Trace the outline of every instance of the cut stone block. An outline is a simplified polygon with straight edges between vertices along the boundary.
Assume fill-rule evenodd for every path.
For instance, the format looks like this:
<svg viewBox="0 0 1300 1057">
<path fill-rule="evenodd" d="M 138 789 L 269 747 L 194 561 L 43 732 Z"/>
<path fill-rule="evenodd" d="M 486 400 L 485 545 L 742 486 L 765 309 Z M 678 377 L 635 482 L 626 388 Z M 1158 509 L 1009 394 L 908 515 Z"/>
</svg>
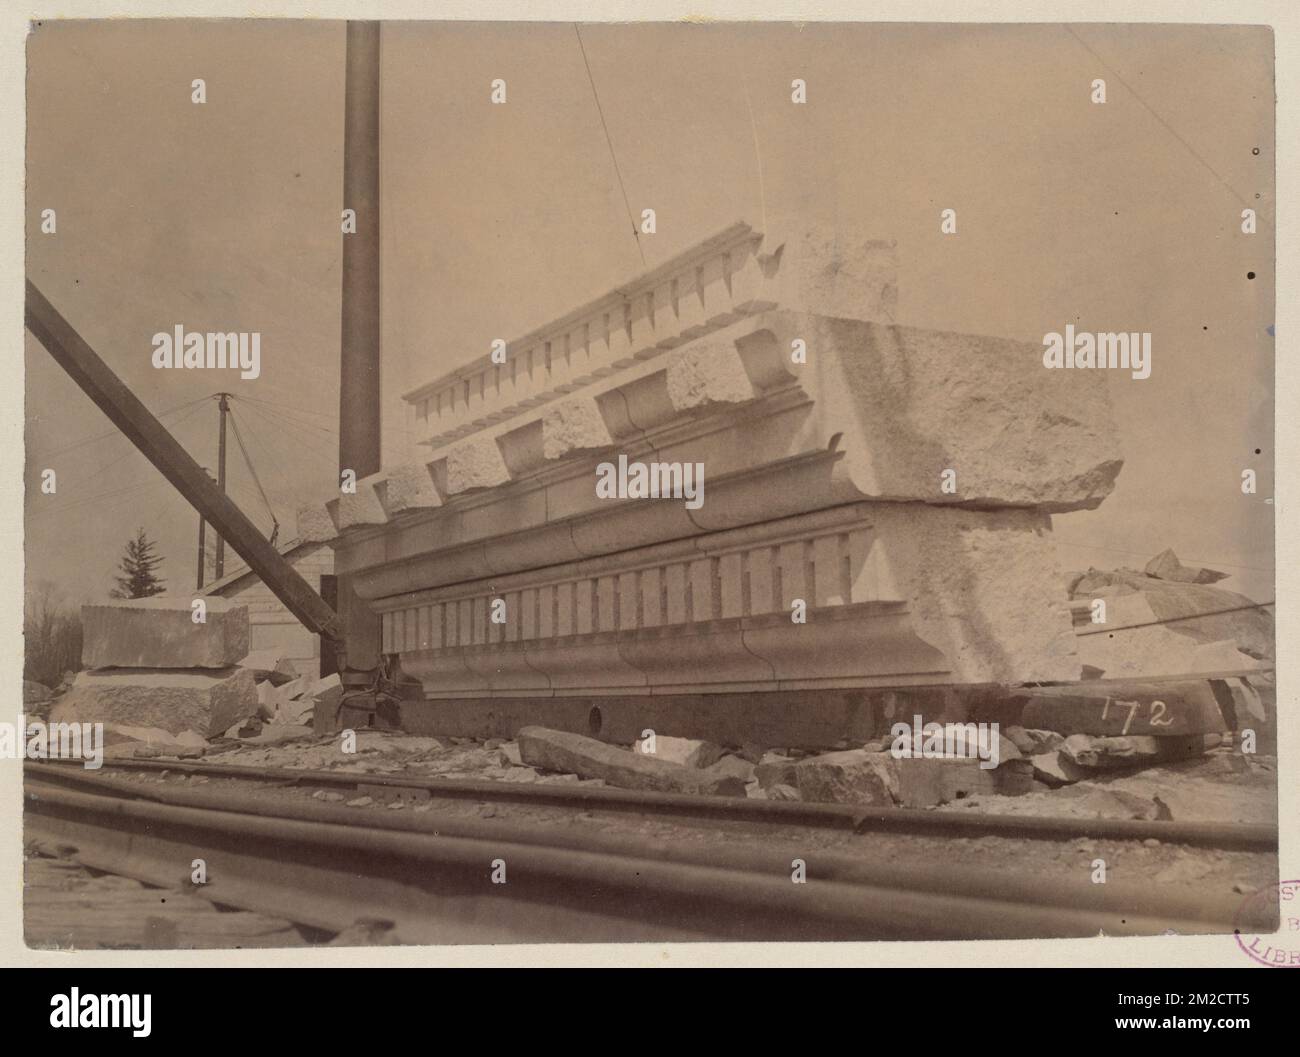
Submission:
<svg viewBox="0 0 1300 1057">
<path fill-rule="evenodd" d="M 543 456 L 549 462 L 580 453 L 605 449 L 614 443 L 596 401 L 576 398 L 557 402 L 549 406 L 541 420 Z"/>
<path fill-rule="evenodd" d="M 431 425 L 432 478 L 443 496 L 474 493 L 431 514 L 338 542 L 338 568 L 384 615 L 384 645 L 431 698 L 458 711 L 481 707 L 485 731 L 510 732 L 528 716 L 517 695 L 663 698 L 707 694 L 824 693 L 908 686 L 1045 684 L 1079 679 L 1082 667 L 1051 526 L 1051 513 L 1094 508 L 1110 493 L 1121 466 L 1104 372 L 1048 370 L 1038 343 L 893 325 L 894 247 L 852 231 L 791 227 L 706 247 L 678 275 L 657 269 L 617 303 L 569 314 L 519 344 L 510 380 L 487 361 L 419 390 L 420 413 Z M 708 499 L 697 509 L 674 503 L 609 503 L 591 486 L 601 460 L 628 459 L 709 467 Z M 733 744 L 772 737 L 768 745 L 832 744 L 772 730 L 743 730 L 750 718 L 737 714 L 675 729 Z M 826 764 L 808 780 L 870 799 L 890 775 L 839 773 Z M 510 596 L 510 623 L 498 630 L 483 616 L 491 599 Z M 574 705 L 545 721 L 587 732 L 587 709 Z M 651 717 L 634 724 L 594 729 L 626 746 Z M 796 597 L 809 605 L 807 627 L 784 620 Z M 762 789 L 791 782 L 759 769 Z M 629 450 L 600 455 L 609 437 Z"/>
<path fill-rule="evenodd" d="M 998 793 L 996 770 L 981 768 L 979 759 L 940 759 L 910 758 L 893 760 L 898 790 L 896 801 L 905 808 L 921 808 L 940 805 L 976 795 Z"/>
<path fill-rule="evenodd" d="M 1054 687 L 1038 687 L 1015 691 L 1014 696 L 1029 698 L 1021 714 L 1022 723 L 1033 727 L 1054 730 L 1070 735 L 1128 736 L 1149 735 L 1162 739 L 1175 735 L 1218 733 L 1229 728 L 1211 683 L 1206 679 L 1162 680 L 1157 682 L 1118 680 Z"/>
<path fill-rule="evenodd" d="M 810 802 L 887 805 L 891 806 L 896 802 L 898 791 L 898 773 L 892 765 L 898 763 L 886 754 L 868 752 L 859 749 L 820 755 L 799 761 L 794 768 L 800 799 Z"/>
<path fill-rule="evenodd" d="M 756 393 L 733 341 L 705 340 L 693 343 L 684 351 L 674 356 L 667 369 L 666 384 L 669 398 L 675 411 L 685 411 L 717 405 L 738 404 L 754 398 Z"/>
<path fill-rule="evenodd" d="M 303 696 L 336 704 L 341 700 L 343 692 L 340 677 L 336 672 L 312 683 L 304 692 Z"/>
<path fill-rule="evenodd" d="M 125 600 L 83 605 L 81 610 L 83 630 L 82 663 L 88 668 L 223 668 L 236 664 L 249 653 L 248 608 L 219 597 L 206 597 L 206 621 L 194 622 L 190 598 L 156 598 Z"/>
<path fill-rule="evenodd" d="M 343 492 L 328 504 L 333 510 L 339 531 L 386 524 L 388 517 L 377 493 L 377 488 L 384 479 L 379 473 L 356 480 L 355 492 Z"/>
<path fill-rule="evenodd" d="M 483 435 L 476 435 L 452 446 L 446 454 L 446 474 L 448 495 L 455 495 L 476 489 L 493 487 L 508 482 L 511 478 L 500 449 L 492 437 Z"/>
<path fill-rule="evenodd" d="M 283 703 L 281 713 L 284 722 L 305 723 L 310 722 L 317 733 L 334 733 L 339 704 L 344 696 L 339 675 L 334 673 L 312 684 L 299 699 Z"/>
<path fill-rule="evenodd" d="M 178 736 L 158 727 L 141 727 L 109 723 L 104 726 L 104 745 L 108 747 L 124 744 L 146 745 L 168 754 L 175 754 L 184 747 Z"/>
<path fill-rule="evenodd" d="M 1061 565 L 1046 516 L 1031 510 L 978 511 L 936 507 L 918 503 L 878 503 L 870 510 L 878 551 L 877 574 L 896 584 L 907 601 L 915 634 L 943 653 L 956 682 L 997 682 L 1073 680 L 1080 676 L 1075 632 L 1060 588 Z"/>
<path fill-rule="evenodd" d="M 519 730 L 516 737 L 523 764 L 547 770 L 575 774 L 583 778 L 598 778 L 616 787 L 666 792 L 745 797 L 745 782 L 738 777 L 715 775 L 618 748 L 581 735 L 539 727 L 526 727 Z"/>
<path fill-rule="evenodd" d="M 338 535 L 338 531 L 330 512 L 324 504 L 308 504 L 300 507 L 297 512 L 297 534 L 299 539 L 305 542 L 327 542 L 335 539 Z"/>
<path fill-rule="evenodd" d="M 759 257 L 768 276 L 764 296 L 782 305 L 834 317 L 892 322 L 896 313 L 898 260 L 894 241 L 875 238 L 853 226 L 803 223 L 772 231 L 765 236 Z"/>
<path fill-rule="evenodd" d="M 1018 758 L 1001 764 L 992 772 L 995 790 L 999 795 L 1010 796 L 1019 796 L 1035 791 L 1038 787 L 1031 758 Z"/>
<path fill-rule="evenodd" d="M 80 672 L 72 688 L 52 710 L 52 720 L 66 722 L 101 722 L 138 727 L 156 727 L 175 735 L 190 729 L 211 738 L 221 734 L 236 722 L 254 715 L 258 708 L 257 685 L 252 671 L 234 667 L 210 672 L 115 669 Z"/>
<path fill-rule="evenodd" d="M 423 463 L 407 463 L 392 468 L 384 472 L 384 480 L 379 489 L 385 510 L 390 517 L 413 511 L 435 508 L 441 505 L 441 499 L 437 492 L 427 465 Z"/>
<path fill-rule="evenodd" d="M 822 448 L 838 436 L 843 471 L 863 497 L 980 507 L 1022 506 L 1053 513 L 1096 508 L 1112 490 L 1122 465 L 1104 371 L 1053 370 L 1043 367 L 1041 345 L 1001 338 L 775 311 L 746 320 L 736 343 L 752 359 L 788 358 L 792 340 L 804 340 L 810 354 L 807 366 L 791 365 L 786 371 L 814 401 L 810 424 Z M 953 471 L 951 492 L 941 490 L 944 470 Z"/>
</svg>

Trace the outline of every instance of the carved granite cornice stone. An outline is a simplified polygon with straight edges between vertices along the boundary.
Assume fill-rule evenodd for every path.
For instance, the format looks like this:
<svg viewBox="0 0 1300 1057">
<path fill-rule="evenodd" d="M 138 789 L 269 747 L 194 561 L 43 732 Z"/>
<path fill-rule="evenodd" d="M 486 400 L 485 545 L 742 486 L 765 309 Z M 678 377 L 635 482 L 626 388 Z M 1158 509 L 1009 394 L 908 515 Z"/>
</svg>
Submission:
<svg viewBox="0 0 1300 1057">
<path fill-rule="evenodd" d="M 894 244 L 845 232 L 797 231 L 772 237 L 737 224 L 610 293 L 508 345 L 505 364 L 484 357 L 406 396 L 424 440 L 415 459 L 357 482 L 357 492 L 301 513 L 302 538 L 334 538 L 336 569 L 383 617 L 384 647 L 435 696 L 669 693 L 1070 679 L 1080 672 L 1052 538 L 1050 514 L 1094 508 L 1110 493 L 1121 466 L 1104 375 L 1045 370 L 1037 344 L 897 325 Z M 601 464 L 703 466 L 706 498 L 696 509 L 676 500 L 601 497 L 595 486 Z M 796 601 L 809 607 L 806 626 L 789 619 Z M 503 601 L 503 622 L 489 615 Z"/>
</svg>

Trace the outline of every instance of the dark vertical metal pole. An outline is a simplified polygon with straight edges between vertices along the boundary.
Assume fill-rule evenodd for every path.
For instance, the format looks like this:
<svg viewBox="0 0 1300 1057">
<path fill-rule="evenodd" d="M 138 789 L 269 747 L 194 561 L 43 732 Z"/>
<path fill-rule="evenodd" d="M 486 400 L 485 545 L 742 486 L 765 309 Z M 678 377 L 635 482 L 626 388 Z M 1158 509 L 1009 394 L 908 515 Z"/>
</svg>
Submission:
<svg viewBox="0 0 1300 1057">
<path fill-rule="evenodd" d="M 223 494 L 226 492 L 226 446 L 228 403 L 229 394 L 223 392 L 219 394 L 219 433 L 218 456 L 218 487 Z M 220 580 L 224 574 L 224 539 L 218 533 L 216 545 L 214 580 Z"/>
<path fill-rule="evenodd" d="M 196 588 L 200 590 L 204 587 L 205 567 L 205 533 L 206 523 L 204 518 L 200 514 L 198 525 L 198 563 Z"/>
<path fill-rule="evenodd" d="M 380 26 L 378 22 L 347 22 L 345 91 L 343 207 L 355 211 L 356 233 L 343 234 L 339 454 L 339 470 L 351 469 L 360 478 L 379 471 L 381 458 L 380 319 L 379 100 L 380 52 Z"/>
<path fill-rule="evenodd" d="M 352 470 L 358 479 L 378 471 L 381 463 L 380 280 L 380 23 L 349 21 L 346 28 L 343 184 L 343 208 L 355 212 L 355 233 L 343 233 L 342 266 L 339 455 L 339 471 Z M 336 657 L 340 673 L 375 669 L 380 662 L 381 640 L 379 617 L 355 594 L 349 577 L 341 576 L 337 583 L 337 609 L 344 625 L 346 652 Z"/>
</svg>

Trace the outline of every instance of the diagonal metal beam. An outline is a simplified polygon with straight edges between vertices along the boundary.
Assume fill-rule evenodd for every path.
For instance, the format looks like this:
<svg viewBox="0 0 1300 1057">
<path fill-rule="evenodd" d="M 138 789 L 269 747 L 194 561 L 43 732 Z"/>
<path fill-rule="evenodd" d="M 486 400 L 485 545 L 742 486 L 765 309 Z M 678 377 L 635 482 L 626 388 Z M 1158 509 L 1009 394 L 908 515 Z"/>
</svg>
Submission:
<svg viewBox="0 0 1300 1057">
<path fill-rule="evenodd" d="M 25 324 L 64 370 L 198 512 L 212 525 L 296 618 L 310 630 L 338 642 L 343 638 L 340 618 L 217 485 L 46 298 L 30 280 L 26 282 Z"/>
</svg>

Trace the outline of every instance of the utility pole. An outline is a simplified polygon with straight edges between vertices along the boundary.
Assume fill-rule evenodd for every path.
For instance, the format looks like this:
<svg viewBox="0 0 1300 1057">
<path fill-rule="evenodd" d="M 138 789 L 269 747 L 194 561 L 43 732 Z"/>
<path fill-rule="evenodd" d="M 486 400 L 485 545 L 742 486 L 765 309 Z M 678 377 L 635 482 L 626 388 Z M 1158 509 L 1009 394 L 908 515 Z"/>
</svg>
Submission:
<svg viewBox="0 0 1300 1057">
<path fill-rule="evenodd" d="M 198 554 L 197 589 L 201 591 L 205 584 L 206 566 L 206 519 L 200 513 L 198 525 Z M 210 471 L 207 467 L 202 467 L 204 473 L 215 482 Z"/>
<path fill-rule="evenodd" d="M 218 457 L 218 488 L 224 494 L 226 490 L 226 443 L 228 404 L 230 394 L 223 392 L 217 394 L 219 398 L 219 434 Z M 216 546 L 214 580 L 220 580 L 224 574 L 224 539 L 218 533 Z"/>
<path fill-rule="evenodd" d="M 196 588 L 201 591 L 204 586 L 206 557 L 205 535 L 206 525 L 205 518 L 200 513 L 198 524 L 198 552 L 197 581 Z M 203 467 L 204 471 L 207 474 L 207 468 Z"/>
</svg>

